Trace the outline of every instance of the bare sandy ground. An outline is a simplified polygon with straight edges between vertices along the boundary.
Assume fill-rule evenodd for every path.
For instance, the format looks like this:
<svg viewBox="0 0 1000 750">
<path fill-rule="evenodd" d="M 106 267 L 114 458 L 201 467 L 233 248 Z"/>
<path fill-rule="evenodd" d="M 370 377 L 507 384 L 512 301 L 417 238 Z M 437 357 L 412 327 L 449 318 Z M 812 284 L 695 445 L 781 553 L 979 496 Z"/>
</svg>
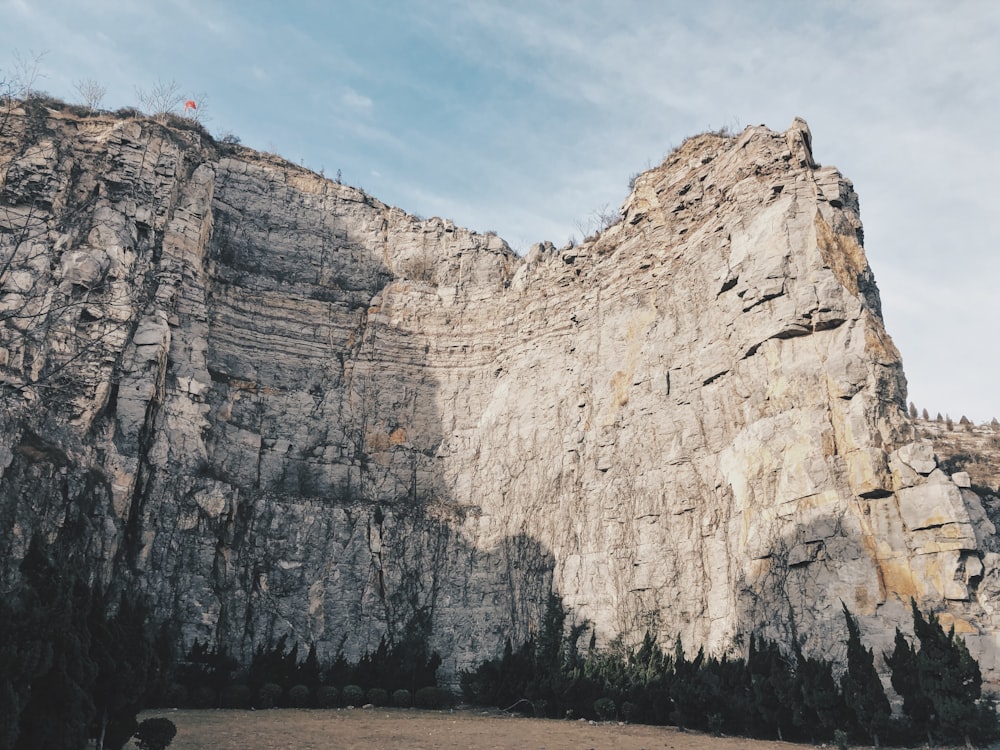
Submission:
<svg viewBox="0 0 1000 750">
<path fill-rule="evenodd" d="M 437 750 L 441 749 L 524 750 L 718 750 L 795 750 L 814 746 L 683 733 L 674 728 L 637 725 L 591 724 L 587 722 L 529 719 L 473 710 L 445 712 L 394 709 L 284 710 L 259 711 L 213 710 L 175 710 L 146 712 L 141 719 L 159 715 L 173 720 L 179 731 L 169 750 Z"/>
</svg>

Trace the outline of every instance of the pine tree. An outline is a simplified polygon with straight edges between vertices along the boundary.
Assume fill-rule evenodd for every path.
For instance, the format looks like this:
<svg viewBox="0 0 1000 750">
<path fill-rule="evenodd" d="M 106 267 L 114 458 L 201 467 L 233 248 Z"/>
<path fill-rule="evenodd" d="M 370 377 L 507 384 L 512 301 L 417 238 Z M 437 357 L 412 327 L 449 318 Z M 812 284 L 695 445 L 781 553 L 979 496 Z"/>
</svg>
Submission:
<svg viewBox="0 0 1000 750">
<path fill-rule="evenodd" d="M 834 730 L 841 726 L 845 711 L 843 699 L 833 676 L 833 666 L 831 662 L 803 655 L 801 649 L 796 647 L 796 658 L 795 682 L 800 698 L 797 702 L 798 709 L 793 716 L 793 722 L 800 730 L 800 734 L 814 744 L 818 741 L 825 741 L 832 738 Z"/>
<path fill-rule="evenodd" d="M 917 419 L 918 411 L 914 403 L 911 401 L 909 404 L 909 415 L 911 419 Z"/>
<path fill-rule="evenodd" d="M 885 655 L 885 660 L 891 671 L 891 680 L 894 690 L 902 698 L 904 714 L 909 718 L 912 727 L 916 733 L 929 735 L 931 716 L 931 705 L 921 686 L 915 651 L 900 630 L 896 628 L 894 647 L 892 655 Z"/>
<path fill-rule="evenodd" d="M 923 420 L 925 421 L 929 421 L 930 417 L 929 416 L 928 409 L 924 408 L 921 415 Z"/>
<path fill-rule="evenodd" d="M 95 604 L 90 617 L 91 655 L 97 667 L 94 695 L 96 714 L 95 738 L 97 750 L 118 750 L 131 738 L 138 726 L 136 719 L 154 677 L 155 657 L 152 641 L 146 632 L 146 609 L 123 593 L 114 617 L 108 618 L 103 600 Z"/>
<path fill-rule="evenodd" d="M 776 736 L 780 741 L 791 725 L 795 693 L 794 679 L 788 663 L 777 644 L 769 640 L 751 635 L 750 647 L 747 663 L 751 686 L 754 711 L 757 718 L 758 732 L 764 736 Z"/>
<path fill-rule="evenodd" d="M 874 656 L 871 649 L 866 649 L 861 642 L 859 626 L 844 603 L 843 610 L 848 630 L 847 653 L 848 668 L 840 680 L 845 704 L 853 714 L 856 727 L 878 747 L 880 738 L 888 727 L 891 714 L 890 706 L 877 672 L 874 666 Z"/>
<path fill-rule="evenodd" d="M 18 738 L 14 748 L 45 748 L 53 750 L 75 750 L 85 745 L 89 727 L 94 715 L 94 707 L 91 697 L 97 670 L 90 656 L 90 634 L 87 623 L 92 603 L 91 591 L 73 567 L 64 562 L 58 565 L 53 562 L 34 539 L 21 566 L 23 582 L 37 602 L 41 616 L 39 637 L 49 644 L 51 659 L 48 668 L 31 680 L 30 696 L 21 711 Z"/>
<path fill-rule="evenodd" d="M 982 678 L 978 663 L 971 657 L 963 641 L 955 637 L 954 626 L 947 632 L 941 627 L 934 612 L 925 620 L 914 602 L 911 602 L 915 635 L 920 642 L 920 650 L 916 656 L 917 678 L 930 706 L 933 733 L 941 740 L 948 741 L 964 740 L 968 745 L 970 734 L 975 729 L 979 716 L 977 702 L 981 694 Z"/>
</svg>

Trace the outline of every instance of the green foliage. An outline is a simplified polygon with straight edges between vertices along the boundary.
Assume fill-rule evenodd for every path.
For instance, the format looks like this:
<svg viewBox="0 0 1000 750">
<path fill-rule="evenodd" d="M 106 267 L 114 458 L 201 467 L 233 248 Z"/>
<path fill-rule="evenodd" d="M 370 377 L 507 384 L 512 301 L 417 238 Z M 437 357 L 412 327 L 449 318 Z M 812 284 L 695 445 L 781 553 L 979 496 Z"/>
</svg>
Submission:
<svg viewBox="0 0 1000 750">
<path fill-rule="evenodd" d="M 288 706 L 299 708 L 307 707 L 312 703 L 312 697 L 309 688 L 303 684 L 299 684 L 291 687 L 288 692 Z"/>
<path fill-rule="evenodd" d="M 382 707 L 388 705 L 389 701 L 389 695 L 388 691 L 382 688 L 370 688 L 367 693 L 367 702 L 377 707 Z"/>
<path fill-rule="evenodd" d="M 333 686 L 327 686 L 325 685 L 318 688 L 316 696 L 316 700 L 318 708 L 333 708 L 339 705 L 340 699 L 340 695 L 338 689 Z"/>
<path fill-rule="evenodd" d="M 463 695 L 470 702 L 553 717 L 606 718 L 619 715 L 629 721 L 665 723 L 712 732 L 800 741 L 845 743 L 853 736 L 876 744 L 894 731 L 889 703 L 875 666 L 873 651 L 862 644 L 858 624 L 845 606 L 844 613 L 847 632 L 847 669 L 837 681 L 831 662 L 805 654 L 794 643 L 789 653 L 774 642 L 751 634 L 745 658 L 709 657 L 701 649 L 691 659 L 678 638 L 671 653 L 665 652 L 649 633 L 638 648 L 629 649 L 618 640 L 599 650 L 593 632 L 587 650 L 577 648 L 587 628 L 568 627 L 559 597 L 552 597 L 536 634 L 516 649 L 508 640 L 501 657 L 486 661 L 461 676 Z M 898 633 L 895 652 L 885 660 L 893 669 L 892 680 L 913 726 L 936 741 L 988 740 L 997 736 L 993 703 L 982 701 L 980 670 L 961 640 L 943 630 L 933 615 L 926 621 L 914 607 L 914 629 L 921 644 L 919 653 Z"/>
<path fill-rule="evenodd" d="M 924 618 L 915 602 L 911 602 L 914 635 L 921 647 L 914 649 L 897 628 L 893 654 L 885 658 L 892 670 L 892 685 L 903 699 L 903 709 L 914 731 L 927 736 L 930 741 L 970 744 L 973 738 L 979 741 L 995 738 L 997 731 L 996 715 L 991 703 L 981 701 L 982 678 L 978 663 L 971 657 L 963 641 L 955 635 L 953 627 L 946 632 L 933 612 Z"/>
<path fill-rule="evenodd" d="M 792 718 L 797 702 L 795 691 L 794 678 L 790 663 L 775 642 L 751 636 L 747 663 L 752 691 L 752 704 L 755 710 L 756 734 L 784 739 L 793 725 Z"/>
<path fill-rule="evenodd" d="M 0 749 L 45 747 L 57 750 L 83 747 L 89 737 L 97 740 L 97 748 L 119 750 L 135 730 L 135 719 L 157 669 L 152 640 L 146 634 L 146 610 L 138 601 L 123 594 L 113 608 L 105 591 L 83 579 L 76 561 L 65 556 L 57 545 L 46 549 L 39 537 L 33 538 L 20 567 L 20 582 L 0 601 Z"/>
<path fill-rule="evenodd" d="M 209 643 L 196 640 L 187 654 L 177 667 L 177 681 L 185 687 L 190 697 L 190 707 L 207 708 L 217 707 L 219 698 L 224 688 L 233 682 L 233 677 L 238 665 L 236 659 L 229 655 L 225 648 L 210 647 Z M 248 681 L 252 691 L 258 686 Z"/>
<path fill-rule="evenodd" d="M 401 688 L 392 692 L 392 706 L 400 708 L 409 708 L 412 704 L 412 697 L 410 691 Z"/>
<path fill-rule="evenodd" d="M 432 710 L 437 710 L 451 707 L 454 703 L 454 697 L 448 690 L 433 686 L 426 686 L 417 690 L 413 698 L 414 705 L 418 708 Z"/>
<path fill-rule="evenodd" d="M 298 658 L 298 644 L 287 645 L 288 634 L 281 636 L 273 646 L 266 648 L 262 645 L 258 646 L 247 670 L 247 684 L 255 691 L 259 691 L 260 687 L 266 683 L 273 683 L 278 685 L 284 690 L 299 682 L 297 678 L 299 669 Z"/>
<path fill-rule="evenodd" d="M 605 721 L 610 721 L 615 719 L 617 714 L 617 708 L 614 700 L 608 697 L 600 697 L 594 703 L 594 711 L 600 720 Z"/>
<path fill-rule="evenodd" d="M 814 743 L 820 738 L 829 739 L 837 728 L 843 725 L 846 715 L 844 699 L 833 676 L 833 668 L 830 662 L 811 657 L 805 657 L 800 650 L 796 650 L 796 660 L 793 713 L 792 720 L 797 735 L 809 737 Z"/>
<path fill-rule="evenodd" d="M 841 687 L 846 707 L 850 713 L 855 731 L 866 739 L 871 739 L 877 747 L 881 736 L 885 736 L 890 721 L 891 709 L 880 679 L 874 665 L 874 656 L 872 650 L 864 647 L 860 638 L 860 632 L 857 623 L 845 605 L 843 610 L 848 631 L 847 652 L 847 669 L 841 679 Z M 894 687 L 899 691 L 894 676 L 893 681 Z M 897 629 L 897 642 L 901 636 Z"/>
<path fill-rule="evenodd" d="M 283 691 L 280 685 L 270 682 L 263 684 L 258 690 L 257 695 L 256 708 L 263 709 L 268 709 L 275 708 L 281 698 Z"/>
<path fill-rule="evenodd" d="M 413 617 L 397 640 L 392 640 L 387 636 L 382 638 L 376 650 L 365 654 L 354 667 L 348 670 L 351 681 L 366 689 L 377 687 L 390 691 L 402 687 L 414 692 L 420 688 L 437 686 L 436 673 L 442 659 L 437 653 L 428 651 L 427 644 L 431 631 L 430 611 L 422 610 Z"/>
<path fill-rule="evenodd" d="M 250 708 L 252 704 L 252 692 L 249 686 L 241 683 L 236 683 L 225 687 L 222 692 L 220 698 L 221 707 L 232 709 L 243 709 Z"/>
<path fill-rule="evenodd" d="M 147 719 L 141 722 L 135 735 L 138 743 L 139 750 L 164 750 L 169 746 L 176 735 L 176 727 L 173 722 L 166 718 L 158 717 Z"/>
<path fill-rule="evenodd" d="M 357 707 L 363 705 L 364 695 L 364 691 L 360 686 L 351 684 L 344 687 L 342 691 L 342 695 L 345 705 Z"/>
</svg>

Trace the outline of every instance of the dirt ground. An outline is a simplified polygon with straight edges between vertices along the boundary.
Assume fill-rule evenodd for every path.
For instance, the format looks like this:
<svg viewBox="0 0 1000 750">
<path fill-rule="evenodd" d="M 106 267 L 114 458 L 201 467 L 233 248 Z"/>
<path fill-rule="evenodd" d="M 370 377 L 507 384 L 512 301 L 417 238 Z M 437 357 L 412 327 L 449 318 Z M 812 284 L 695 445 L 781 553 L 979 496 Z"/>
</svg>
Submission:
<svg viewBox="0 0 1000 750">
<path fill-rule="evenodd" d="M 694 733 L 682 733 L 672 727 L 608 724 L 592 724 L 588 722 L 528 719 L 474 710 L 443 712 L 394 709 L 286 710 L 259 711 L 213 710 L 176 710 L 148 712 L 141 717 L 164 716 L 176 724 L 178 733 L 169 750 L 437 750 L 441 749 L 524 750 L 708 750 L 794 750 L 813 746 L 732 738 L 720 738 Z"/>
</svg>

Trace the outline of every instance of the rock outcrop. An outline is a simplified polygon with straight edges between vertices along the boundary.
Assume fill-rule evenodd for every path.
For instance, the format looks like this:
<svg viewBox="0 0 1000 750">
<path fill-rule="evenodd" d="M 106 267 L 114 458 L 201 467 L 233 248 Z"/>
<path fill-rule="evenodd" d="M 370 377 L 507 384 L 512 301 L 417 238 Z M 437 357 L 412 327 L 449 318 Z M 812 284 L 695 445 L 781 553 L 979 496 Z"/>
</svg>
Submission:
<svg viewBox="0 0 1000 750">
<path fill-rule="evenodd" d="M 813 160 L 809 129 L 798 119 L 785 134 L 754 126 L 735 137 L 698 135 L 636 180 L 618 223 L 577 246 L 537 245 L 522 259 L 497 236 L 476 234 L 438 218 L 423 220 L 273 157 L 214 142 L 196 127 L 71 113 L 34 102 L 13 111 L 0 132 L 0 282 L 0 580 L 10 582 L 34 532 L 70 547 L 95 577 L 148 593 L 159 617 L 177 622 L 186 640 L 209 637 L 243 655 L 285 633 L 330 657 L 341 642 L 353 657 L 414 622 L 423 622 L 449 676 L 533 629 L 551 588 L 560 593 L 572 618 L 591 620 L 602 638 L 639 639 L 646 630 L 719 652 L 753 630 L 835 656 L 843 653 L 842 601 L 857 614 L 877 654 L 907 620 L 910 597 L 954 623 L 988 672 L 996 677 L 1000 569 L 995 529 L 975 492 L 939 470 L 932 443 L 919 439 L 904 411 L 905 383 L 899 355 L 883 327 L 877 290 L 864 255 L 857 197 L 849 180 Z"/>
</svg>

